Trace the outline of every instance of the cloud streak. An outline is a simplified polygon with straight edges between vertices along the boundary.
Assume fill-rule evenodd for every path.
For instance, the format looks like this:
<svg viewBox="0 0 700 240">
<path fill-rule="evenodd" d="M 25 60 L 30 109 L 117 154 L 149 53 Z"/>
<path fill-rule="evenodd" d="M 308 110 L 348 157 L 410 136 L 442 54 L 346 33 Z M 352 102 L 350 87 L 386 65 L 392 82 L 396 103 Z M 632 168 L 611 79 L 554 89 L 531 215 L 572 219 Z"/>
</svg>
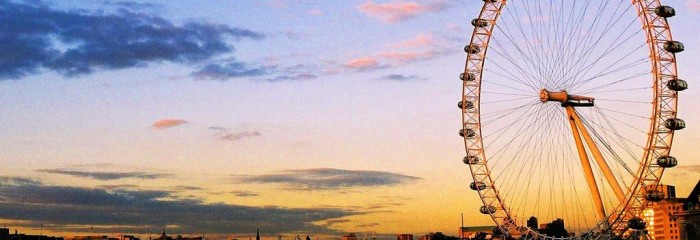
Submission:
<svg viewBox="0 0 700 240">
<path fill-rule="evenodd" d="M 146 180 L 150 179 L 154 179 L 167 178 L 173 176 L 170 174 L 155 173 L 137 172 L 104 172 L 82 171 L 75 170 L 55 169 L 42 169 L 35 171 L 45 173 L 65 175 L 77 177 L 88 178 L 99 180 L 116 180 L 129 178 L 142 179 Z"/>
<path fill-rule="evenodd" d="M 377 59 L 373 57 L 362 57 L 364 58 L 359 58 L 350 60 L 343 64 L 343 66 L 349 69 L 351 69 L 361 71 L 373 70 L 378 69 L 382 67 Z"/>
<path fill-rule="evenodd" d="M 449 54 L 448 48 L 440 47 L 430 35 L 420 34 L 414 39 L 396 43 L 389 45 L 377 53 L 367 56 L 349 60 L 342 65 L 343 68 L 353 71 L 369 71 L 400 66 L 416 62 L 429 60 Z"/>
<path fill-rule="evenodd" d="M 386 81 L 405 82 L 423 80 L 425 80 L 425 78 L 420 77 L 416 75 L 411 75 L 393 74 L 389 74 L 377 79 L 377 80 Z"/>
<path fill-rule="evenodd" d="M 696 13 L 700 12 L 700 1 L 696 0 L 686 0 L 685 4 L 692 12 L 696 12 Z"/>
<path fill-rule="evenodd" d="M 228 128 L 221 127 L 215 126 L 209 127 L 210 130 L 213 130 L 217 132 L 213 135 L 216 137 L 220 140 L 227 141 L 236 141 L 248 138 L 252 138 L 261 136 L 262 135 L 260 131 L 256 130 L 250 131 L 244 131 L 232 132 L 232 130 Z"/>
<path fill-rule="evenodd" d="M 156 129 L 165 129 L 174 127 L 186 124 L 188 123 L 188 121 L 181 119 L 162 119 L 157 121 L 152 124 L 152 127 Z"/>
<path fill-rule="evenodd" d="M 248 191 L 232 191 L 229 193 L 233 194 L 238 197 L 252 197 L 259 196 L 259 193 Z"/>
<path fill-rule="evenodd" d="M 376 171 L 349 170 L 326 168 L 320 168 L 318 169 L 290 170 L 278 173 L 250 176 L 240 176 L 234 177 L 235 180 L 246 183 L 271 184 L 282 184 L 286 189 L 303 190 L 332 190 L 363 187 L 371 187 L 392 186 L 411 183 L 422 178 L 388 172 Z"/>
<path fill-rule="evenodd" d="M 447 5 L 443 2 L 434 2 L 430 4 L 423 4 L 414 2 L 398 1 L 387 3 L 376 3 L 371 1 L 358 5 L 358 9 L 363 13 L 381 20 L 388 23 L 394 23 L 414 18 L 422 14 L 432 12 L 438 12 L 446 9 Z"/>
<path fill-rule="evenodd" d="M 267 67 L 263 66 L 251 67 L 244 63 L 235 61 L 224 64 L 219 64 L 215 63 L 206 65 L 201 69 L 197 71 L 192 73 L 195 78 L 205 80 L 227 80 L 235 78 L 253 77 L 267 75 L 274 71 L 274 67 Z"/>
<path fill-rule="evenodd" d="M 0 179 L 0 218 L 32 222 L 41 222 L 58 230 L 63 226 L 73 232 L 135 233 L 142 232 L 150 232 L 163 226 L 178 226 L 170 228 L 171 232 L 193 233 L 245 233 L 259 226 L 266 226 L 276 234 L 285 232 L 308 231 L 323 233 L 336 233 L 332 229 L 314 224 L 316 222 L 363 214 L 359 212 L 334 208 L 302 208 L 256 207 L 217 203 L 204 203 L 198 200 L 180 199 L 166 191 L 114 190 L 65 186 L 52 186 L 31 180 L 5 177 Z"/>
<path fill-rule="evenodd" d="M 18 3 L 1 0 L 0 5 L 0 43 L 4 50 L 0 60 L 0 79 L 18 79 L 25 76 L 39 73 L 46 70 L 57 72 L 65 76 L 74 76 L 86 74 L 105 69 L 121 69 L 146 66 L 151 63 L 167 62 L 182 63 L 195 63 L 207 60 L 217 55 L 234 51 L 229 42 L 244 39 L 261 39 L 265 35 L 250 30 L 215 24 L 193 22 L 177 25 L 161 17 L 131 11 L 123 8 L 113 14 L 97 13 L 90 13 L 86 11 L 66 11 L 53 9 L 48 6 Z"/>
</svg>

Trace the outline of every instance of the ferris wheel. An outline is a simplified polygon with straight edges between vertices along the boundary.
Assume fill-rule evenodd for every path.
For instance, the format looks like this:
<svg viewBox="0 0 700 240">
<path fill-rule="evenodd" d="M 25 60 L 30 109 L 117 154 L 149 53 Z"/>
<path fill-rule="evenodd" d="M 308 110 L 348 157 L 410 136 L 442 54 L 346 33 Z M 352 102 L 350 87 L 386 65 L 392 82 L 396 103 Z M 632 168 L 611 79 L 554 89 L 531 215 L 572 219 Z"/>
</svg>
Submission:
<svg viewBox="0 0 700 240">
<path fill-rule="evenodd" d="M 463 160 L 469 167 L 472 179 L 469 187 L 479 193 L 482 204 L 477 211 L 490 216 L 497 226 L 493 233 L 516 238 L 531 239 L 601 239 L 643 236 L 647 228 L 643 215 L 649 204 L 665 199 L 664 191 L 659 182 L 665 170 L 677 166 L 677 160 L 671 154 L 674 132 L 685 128 L 685 122 L 676 116 L 679 92 L 687 88 L 687 83 L 677 75 L 676 54 L 684 50 L 683 43 L 673 40 L 667 18 L 675 16 L 675 10 L 654 0 L 484 0 L 479 16 L 470 22 L 474 28 L 470 41 L 464 48 L 467 57 L 464 72 L 459 76 L 463 83 L 462 99 L 457 105 L 462 111 L 462 127 L 458 133 L 464 138 L 466 156 Z"/>
</svg>

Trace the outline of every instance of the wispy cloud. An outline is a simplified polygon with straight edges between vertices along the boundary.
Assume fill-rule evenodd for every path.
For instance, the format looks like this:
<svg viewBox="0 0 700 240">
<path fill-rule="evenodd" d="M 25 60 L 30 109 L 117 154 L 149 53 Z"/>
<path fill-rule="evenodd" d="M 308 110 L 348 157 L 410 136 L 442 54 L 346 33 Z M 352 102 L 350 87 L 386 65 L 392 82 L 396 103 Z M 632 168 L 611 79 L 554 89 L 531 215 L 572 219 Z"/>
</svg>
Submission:
<svg viewBox="0 0 700 240">
<path fill-rule="evenodd" d="M 448 48 L 442 47 L 434 40 L 432 36 L 425 34 L 420 34 L 414 39 L 387 45 L 384 49 L 372 55 L 349 60 L 342 65 L 346 69 L 357 71 L 368 71 L 405 65 L 411 63 L 429 60 L 445 55 L 449 53 Z"/>
<path fill-rule="evenodd" d="M 415 75 L 411 75 L 393 74 L 389 74 L 377 79 L 378 80 L 388 81 L 405 82 L 412 81 L 425 80 L 425 78 Z"/>
<path fill-rule="evenodd" d="M 266 207 L 257 207 L 217 203 L 210 203 L 189 199 L 180 199 L 166 191 L 116 190 L 112 191 L 103 189 L 66 186 L 50 186 L 42 183 L 9 178 L 0 178 L 0 219 L 6 219 L 45 224 L 46 228 L 57 231 L 113 233 L 136 232 L 149 232 L 163 226 L 178 226 L 172 228 L 172 232 L 223 233 L 245 233 L 260 226 L 266 226 L 272 234 L 298 231 L 325 233 L 337 233 L 337 231 L 313 223 L 332 219 L 336 219 L 361 214 L 361 212 L 336 208 L 286 208 L 270 206 Z"/>
<path fill-rule="evenodd" d="M 301 81 L 312 80 L 318 78 L 317 72 L 317 67 L 313 65 L 303 64 L 298 64 L 293 66 L 282 68 L 278 71 L 277 76 L 272 78 L 268 78 L 267 81 L 271 82 L 294 81 Z"/>
<path fill-rule="evenodd" d="M 222 53 L 230 53 L 234 50 L 230 42 L 245 39 L 261 39 L 265 35 L 250 30 L 223 25 L 195 22 L 178 25 L 158 16 L 122 9 L 113 14 L 93 13 L 86 11 L 68 11 L 53 9 L 47 5 L 18 3 L 11 1 L 0 1 L 0 30 L 3 34 L 0 38 L 0 45 L 4 46 L 0 66 L 0 79 L 16 79 L 47 70 L 57 72 L 66 76 L 73 76 L 86 74 L 103 69 L 121 69 L 146 66 L 151 63 L 167 62 L 184 63 L 202 62 Z"/>
<path fill-rule="evenodd" d="M 261 136 L 261 133 L 259 131 L 255 130 L 256 131 L 247 131 L 230 133 L 220 136 L 221 141 L 222 140 L 235 141 L 246 138 L 250 138 L 254 137 Z"/>
<path fill-rule="evenodd" d="M 78 177 L 95 179 L 100 180 L 116 180 L 128 178 L 143 179 L 152 179 L 167 178 L 172 176 L 171 174 L 157 173 L 135 172 L 108 172 L 86 171 L 77 170 L 57 169 L 41 169 L 35 171 L 40 172 L 54 174 L 66 175 Z"/>
<path fill-rule="evenodd" d="M 268 79 L 266 80 L 272 82 L 291 81 L 301 81 L 317 79 L 319 77 L 315 74 L 309 73 L 300 73 L 302 74 L 284 75 L 277 76 L 273 78 Z"/>
<path fill-rule="evenodd" d="M 434 1 L 431 3 L 426 4 L 414 2 L 402 1 L 399 0 L 387 3 L 376 3 L 373 1 L 366 2 L 357 7 L 361 12 L 381 20 L 388 23 L 394 23 L 410 19 L 416 17 L 421 14 L 432 12 L 437 12 L 446 9 L 447 5 L 445 1 Z"/>
<path fill-rule="evenodd" d="M 415 39 L 410 39 L 406 41 L 392 44 L 389 46 L 392 48 L 416 48 L 429 47 L 435 45 L 435 42 L 432 36 L 427 35 L 423 34 L 418 35 Z"/>
<path fill-rule="evenodd" d="M 274 71 L 274 67 L 262 66 L 251 67 L 244 63 L 233 60 L 235 61 L 223 64 L 216 63 L 212 63 L 205 66 L 199 70 L 192 73 L 192 76 L 197 79 L 214 80 L 227 80 L 236 78 L 253 77 L 267 75 Z"/>
<path fill-rule="evenodd" d="M 259 196 L 259 193 L 248 191 L 232 191 L 229 193 L 233 194 L 238 197 L 252 197 Z"/>
<path fill-rule="evenodd" d="M 280 9 L 283 9 L 288 7 L 288 5 L 285 1 L 281 0 L 270 0 L 263 3 L 267 6 Z"/>
<path fill-rule="evenodd" d="M 307 11 L 308 14 L 315 16 L 323 16 L 324 14 L 324 12 L 322 10 L 318 9 L 315 9 Z"/>
<path fill-rule="evenodd" d="M 248 183 L 273 184 L 282 184 L 286 189 L 303 190 L 332 190 L 361 187 L 370 187 L 391 186 L 410 183 L 422 179 L 420 178 L 396 173 L 377 171 L 349 170 L 326 168 L 318 169 L 290 170 L 278 173 L 270 174 L 247 176 L 237 176 L 233 178 L 237 181 Z"/>
<path fill-rule="evenodd" d="M 157 121 L 152 124 L 152 127 L 156 129 L 165 129 L 174 127 L 186 124 L 188 123 L 188 121 L 181 119 L 162 119 Z"/>
<path fill-rule="evenodd" d="M 364 58 L 359 58 L 350 60 L 343 64 L 343 66 L 349 69 L 352 69 L 360 71 L 374 70 L 382 67 L 377 59 L 372 57 L 362 57 Z"/>
<path fill-rule="evenodd" d="M 217 132 L 213 135 L 216 137 L 220 140 L 231 141 L 237 141 L 242 139 L 249 138 L 258 137 L 262 135 L 260 131 L 256 130 L 250 131 L 234 131 L 228 128 L 213 126 L 214 127 L 209 127 L 210 130 L 213 130 Z"/>
<path fill-rule="evenodd" d="M 359 228 L 364 228 L 375 227 L 381 225 L 380 223 L 366 223 L 364 224 L 360 224 L 356 226 Z"/>
<path fill-rule="evenodd" d="M 685 4 L 688 8 L 689 9 L 694 12 L 700 12 L 700 1 L 698 0 L 686 0 Z"/>
<path fill-rule="evenodd" d="M 144 3 L 132 1 L 119 1 L 107 0 L 103 3 L 107 4 L 130 9 L 137 10 L 149 9 L 161 7 L 161 5 L 152 3 Z"/>
</svg>

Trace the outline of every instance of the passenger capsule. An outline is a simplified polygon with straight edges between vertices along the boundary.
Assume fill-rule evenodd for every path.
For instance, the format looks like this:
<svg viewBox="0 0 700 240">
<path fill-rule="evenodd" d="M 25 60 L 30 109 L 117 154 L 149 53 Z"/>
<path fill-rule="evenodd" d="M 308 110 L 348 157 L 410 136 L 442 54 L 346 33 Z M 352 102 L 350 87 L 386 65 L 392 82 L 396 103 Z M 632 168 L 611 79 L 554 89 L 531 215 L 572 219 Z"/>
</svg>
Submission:
<svg viewBox="0 0 700 240">
<path fill-rule="evenodd" d="M 480 160 L 479 157 L 475 156 L 466 156 L 463 158 L 463 162 L 468 165 L 478 164 Z"/>
<path fill-rule="evenodd" d="M 476 78 L 474 73 L 469 73 L 465 75 L 465 73 L 461 73 L 460 75 L 460 79 L 463 81 L 474 81 L 475 79 Z"/>
<path fill-rule="evenodd" d="M 682 91 L 688 88 L 688 86 L 687 82 L 681 79 L 671 79 L 673 80 L 669 80 L 666 85 L 667 85 L 668 88 L 674 91 Z"/>
<path fill-rule="evenodd" d="M 467 45 L 464 47 L 464 51 L 467 53 L 472 54 L 476 54 L 480 52 L 481 51 L 480 47 L 473 45 Z"/>
<path fill-rule="evenodd" d="M 659 6 L 655 9 L 655 13 L 659 16 L 662 17 L 667 18 L 675 16 L 675 9 L 669 6 Z"/>
<path fill-rule="evenodd" d="M 483 19 L 477 19 L 479 18 L 471 20 L 471 24 L 475 27 L 484 27 L 488 26 L 488 21 Z"/>
<path fill-rule="evenodd" d="M 684 46 L 681 42 L 677 41 L 668 41 L 664 43 L 663 48 L 667 51 L 672 53 L 676 53 L 684 51 Z"/>
<path fill-rule="evenodd" d="M 647 190 L 645 195 L 645 199 L 649 201 L 656 202 L 663 200 L 665 197 L 664 193 L 661 191 L 653 189 L 649 189 L 651 190 Z"/>
<path fill-rule="evenodd" d="M 463 109 L 473 109 L 474 105 L 473 102 L 469 101 L 465 101 L 466 103 L 466 105 L 461 101 L 457 103 L 458 107 L 458 108 Z"/>
<path fill-rule="evenodd" d="M 671 168 L 676 166 L 677 164 L 677 160 L 675 157 L 671 156 L 661 156 L 657 158 L 657 163 L 660 167 L 667 168 Z"/>
<path fill-rule="evenodd" d="M 664 124 L 665 127 L 671 130 L 680 130 L 686 127 L 686 126 L 685 122 L 681 119 L 677 118 L 670 118 L 665 121 Z"/>
<path fill-rule="evenodd" d="M 637 217 L 633 217 L 635 218 L 630 219 L 627 223 L 628 228 L 636 230 L 644 230 L 646 227 L 646 222 L 644 222 L 641 218 Z"/>
<path fill-rule="evenodd" d="M 473 190 L 482 190 L 486 188 L 486 184 L 484 182 L 476 181 L 478 182 L 474 182 L 470 183 L 470 188 Z"/>
<path fill-rule="evenodd" d="M 480 212 L 483 214 L 492 214 L 496 212 L 496 208 L 493 206 L 489 205 L 487 206 L 481 206 L 480 208 Z"/>
<path fill-rule="evenodd" d="M 474 130 L 470 129 L 466 128 L 468 129 L 460 129 L 459 134 L 461 137 L 465 137 L 470 138 L 474 137 L 476 134 Z"/>
</svg>

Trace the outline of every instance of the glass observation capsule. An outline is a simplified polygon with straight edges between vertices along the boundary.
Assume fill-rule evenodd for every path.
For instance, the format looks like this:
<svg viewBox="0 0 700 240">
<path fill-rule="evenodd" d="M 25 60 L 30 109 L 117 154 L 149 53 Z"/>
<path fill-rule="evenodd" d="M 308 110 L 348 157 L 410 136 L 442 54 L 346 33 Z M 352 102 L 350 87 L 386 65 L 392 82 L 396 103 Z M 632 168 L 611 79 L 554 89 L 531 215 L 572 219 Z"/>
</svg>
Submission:
<svg viewBox="0 0 700 240">
<path fill-rule="evenodd" d="M 675 16 L 675 9 L 669 6 L 659 6 L 654 10 L 655 14 L 661 17 L 667 18 Z"/>
<path fill-rule="evenodd" d="M 488 21 L 483 19 L 473 19 L 471 22 L 471 24 L 475 27 L 485 27 L 489 25 Z"/>
<path fill-rule="evenodd" d="M 634 217 L 628 221 L 627 226 L 631 229 L 638 230 L 642 230 L 646 228 L 646 224 L 642 219 L 638 217 Z"/>
<path fill-rule="evenodd" d="M 460 79 L 463 81 L 474 81 L 475 79 L 475 74 L 473 73 L 469 73 L 465 75 L 465 73 L 461 73 L 460 75 Z"/>
<path fill-rule="evenodd" d="M 482 49 L 478 46 L 471 45 L 467 45 L 464 47 L 464 51 L 469 54 L 476 54 L 480 52 L 481 50 Z"/>
<path fill-rule="evenodd" d="M 647 190 L 645 195 L 645 199 L 649 201 L 656 202 L 663 200 L 665 197 L 664 193 L 661 191 L 653 189 L 649 190 Z"/>
<path fill-rule="evenodd" d="M 457 108 L 464 109 L 473 109 L 474 105 L 473 102 L 469 101 L 464 101 L 465 102 L 467 103 L 465 105 L 462 100 L 461 102 L 460 100 L 457 105 L 459 107 Z"/>
<path fill-rule="evenodd" d="M 682 119 L 676 118 L 670 118 L 665 121 L 664 124 L 665 127 L 671 130 L 681 130 L 681 129 L 685 128 L 686 124 L 685 123 Z"/>
<path fill-rule="evenodd" d="M 479 163 L 480 160 L 479 157 L 475 156 L 466 156 L 463 158 L 463 162 L 466 164 L 471 165 Z"/>
<path fill-rule="evenodd" d="M 657 165 L 664 168 L 671 168 L 676 166 L 677 164 L 677 160 L 675 157 L 671 156 L 661 156 L 657 158 Z"/>
<path fill-rule="evenodd" d="M 466 129 L 460 129 L 459 134 L 462 137 L 472 138 L 473 137 L 477 134 L 476 133 L 474 130 L 468 128 Z"/>
<path fill-rule="evenodd" d="M 480 212 L 483 214 L 491 214 L 496 212 L 496 208 L 493 206 L 489 205 L 487 206 L 481 206 L 480 208 Z"/>
<path fill-rule="evenodd" d="M 684 44 L 678 41 L 668 41 L 663 44 L 663 48 L 667 51 L 672 53 L 676 53 L 684 51 Z"/>
<path fill-rule="evenodd" d="M 470 188 L 473 190 L 482 190 L 486 188 L 486 184 L 484 182 L 476 181 L 478 182 L 474 182 L 470 183 Z"/>
<path fill-rule="evenodd" d="M 671 79 L 673 80 L 669 80 L 666 85 L 667 85 L 668 88 L 674 91 L 682 91 L 687 89 L 688 87 L 688 86 L 687 82 L 681 79 Z"/>
</svg>

